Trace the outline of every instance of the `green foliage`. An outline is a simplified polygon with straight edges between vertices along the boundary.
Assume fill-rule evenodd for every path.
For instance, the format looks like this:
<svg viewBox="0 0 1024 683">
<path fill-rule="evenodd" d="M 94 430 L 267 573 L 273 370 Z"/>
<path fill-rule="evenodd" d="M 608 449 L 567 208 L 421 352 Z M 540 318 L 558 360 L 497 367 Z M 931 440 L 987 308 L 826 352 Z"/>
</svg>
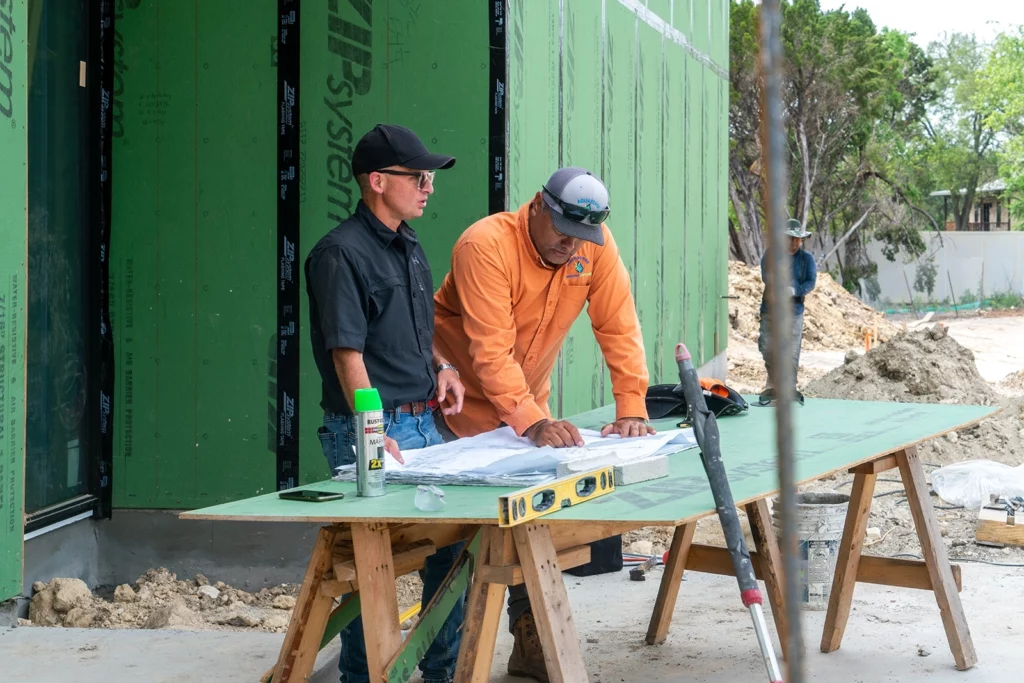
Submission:
<svg viewBox="0 0 1024 683">
<path fill-rule="evenodd" d="M 1024 303 L 1024 298 L 1017 292 L 1008 291 L 994 294 L 988 299 L 990 306 L 995 309 L 1004 309 L 1021 307 Z"/>
<path fill-rule="evenodd" d="M 1008 139 L 1000 159 L 1000 177 L 1006 181 L 1008 193 L 1011 198 L 1010 211 L 1016 219 L 1024 219 L 1024 27 L 1018 27 L 1015 32 L 1001 34 L 994 44 L 990 58 L 979 77 L 981 86 L 976 94 L 979 109 L 987 112 L 986 124 L 993 129 L 1002 132 Z"/>
<path fill-rule="evenodd" d="M 949 190 L 952 215 L 958 229 L 966 229 L 977 188 L 997 176 L 1001 141 L 997 131 L 989 122 L 990 107 L 984 94 L 987 88 L 982 72 L 989 60 L 989 50 L 972 35 L 953 33 L 944 41 L 932 43 L 929 48 L 941 97 L 930 107 L 924 120 L 924 137 L 912 151 L 920 165 L 927 170 L 924 183 L 934 190 Z"/>
<path fill-rule="evenodd" d="M 914 288 L 917 291 L 926 295 L 930 299 L 934 290 L 937 272 L 933 257 L 924 260 L 918 264 L 915 275 Z"/>
<path fill-rule="evenodd" d="M 937 96 L 931 58 L 902 32 L 877 29 L 866 11 L 840 9 L 823 12 L 817 0 L 782 0 L 782 36 L 784 56 L 784 105 L 788 143 L 788 212 L 817 234 L 838 239 L 859 225 L 835 254 L 843 280 L 856 282 L 865 259 L 863 246 L 872 233 L 883 241 L 892 257 L 904 251 L 915 257 L 924 251 L 914 231 L 916 206 L 924 195 L 914 171 L 925 163 L 904 164 L 912 137 L 920 134 L 922 116 Z M 730 129 L 729 190 L 738 221 L 732 243 L 734 256 L 755 264 L 760 258 L 763 240 L 759 239 L 763 227 L 760 128 L 761 88 L 759 78 L 758 6 L 751 0 L 731 0 L 730 49 Z M 756 233 L 757 239 L 740 237 L 744 232 Z"/>
</svg>

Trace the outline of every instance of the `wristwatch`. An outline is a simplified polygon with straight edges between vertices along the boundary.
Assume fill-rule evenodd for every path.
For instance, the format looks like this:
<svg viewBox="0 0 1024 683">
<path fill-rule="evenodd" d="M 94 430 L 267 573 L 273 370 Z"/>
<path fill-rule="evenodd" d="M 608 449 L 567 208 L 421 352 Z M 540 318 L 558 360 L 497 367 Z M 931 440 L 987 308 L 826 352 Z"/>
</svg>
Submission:
<svg viewBox="0 0 1024 683">
<path fill-rule="evenodd" d="M 436 373 L 440 373 L 442 370 L 449 369 L 455 372 L 457 377 L 460 377 L 459 373 L 455 366 L 449 363 L 443 363 L 436 366 L 435 371 Z"/>
</svg>

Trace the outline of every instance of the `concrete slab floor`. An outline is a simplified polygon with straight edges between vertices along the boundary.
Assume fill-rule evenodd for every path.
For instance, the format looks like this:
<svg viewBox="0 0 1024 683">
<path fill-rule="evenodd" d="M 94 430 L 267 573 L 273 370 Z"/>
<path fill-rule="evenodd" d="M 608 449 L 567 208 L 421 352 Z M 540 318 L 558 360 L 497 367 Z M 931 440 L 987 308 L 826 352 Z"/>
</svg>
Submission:
<svg viewBox="0 0 1024 683">
<path fill-rule="evenodd" d="M 1024 590 L 1024 569 L 968 564 L 963 565 L 963 599 L 980 663 L 968 672 L 955 671 L 936 605 L 930 592 L 866 585 L 858 586 L 843 648 L 827 656 L 817 651 L 825 612 L 805 612 L 803 622 L 807 651 L 805 680 L 828 683 L 949 682 L 1019 680 L 1024 668 L 1024 624 L 1018 615 Z M 739 602 L 733 578 L 690 573 L 682 586 L 669 637 L 664 645 L 651 648 L 642 643 L 661 574 L 659 569 L 645 582 L 629 582 L 626 572 L 585 578 L 565 576 L 591 683 L 665 683 L 683 680 L 704 683 L 765 680 L 765 676 L 749 617 Z M 274 663 L 282 635 L 231 632 L 115 631 L 29 627 L 0 631 L 0 659 L 3 663 L 3 680 L 15 683 L 55 683 L 71 680 L 81 683 L 172 683 L 200 681 L 252 683 Z M 512 683 L 525 680 L 504 675 L 512 640 L 502 619 L 491 683 Z M 320 653 L 312 683 L 337 681 L 337 642 Z"/>
</svg>

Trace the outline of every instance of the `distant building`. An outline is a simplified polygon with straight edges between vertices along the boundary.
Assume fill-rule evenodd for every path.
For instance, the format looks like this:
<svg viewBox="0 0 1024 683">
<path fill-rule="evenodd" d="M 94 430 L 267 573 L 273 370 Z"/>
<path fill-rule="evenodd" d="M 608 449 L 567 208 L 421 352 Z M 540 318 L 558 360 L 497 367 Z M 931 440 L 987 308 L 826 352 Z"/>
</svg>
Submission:
<svg viewBox="0 0 1024 683">
<path fill-rule="evenodd" d="M 973 205 L 969 214 L 969 221 L 963 229 L 969 231 L 1007 231 L 1012 229 L 1010 212 L 1008 207 L 1010 198 L 1006 193 L 1006 183 L 1001 180 L 996 180 L 989 183 L 979 186 L 976 192 Z M 947 190 L 933 192 L 930 196 L 943 198 L 943 221 L 946 231 L 952 231 L 957 230 L 955 220 L 952 220 L 950 202 L 951 192 Z"/>
</svg>

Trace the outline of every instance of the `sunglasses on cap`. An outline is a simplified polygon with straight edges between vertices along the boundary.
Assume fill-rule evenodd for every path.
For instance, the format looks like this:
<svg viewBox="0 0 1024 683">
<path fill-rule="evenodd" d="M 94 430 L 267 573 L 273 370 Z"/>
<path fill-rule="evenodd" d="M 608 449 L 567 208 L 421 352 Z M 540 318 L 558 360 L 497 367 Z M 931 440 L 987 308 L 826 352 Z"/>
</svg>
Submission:
<svg viewBox="0 0 1024 683">
<path fill-rule="evenodd" d="M 397 176 L 418 177 L 418 189 L 423 190 L 428 184 L 432 186 L 435 175 L 435 171 L 403 171 L 382 169 L 375 172 L 378 173 Z"/>
<path fill-rule="evenodd" d="M 606 220 L 610 213 L 610 209 L 600 210 L 593 210 L 574 204 L 567 203 L 562 200 L 545 187 L 542 186 L 544 192 L 548 194 L 561 209 L 564 216 L 573 221 L 598 226 Z"/>
</svg>

